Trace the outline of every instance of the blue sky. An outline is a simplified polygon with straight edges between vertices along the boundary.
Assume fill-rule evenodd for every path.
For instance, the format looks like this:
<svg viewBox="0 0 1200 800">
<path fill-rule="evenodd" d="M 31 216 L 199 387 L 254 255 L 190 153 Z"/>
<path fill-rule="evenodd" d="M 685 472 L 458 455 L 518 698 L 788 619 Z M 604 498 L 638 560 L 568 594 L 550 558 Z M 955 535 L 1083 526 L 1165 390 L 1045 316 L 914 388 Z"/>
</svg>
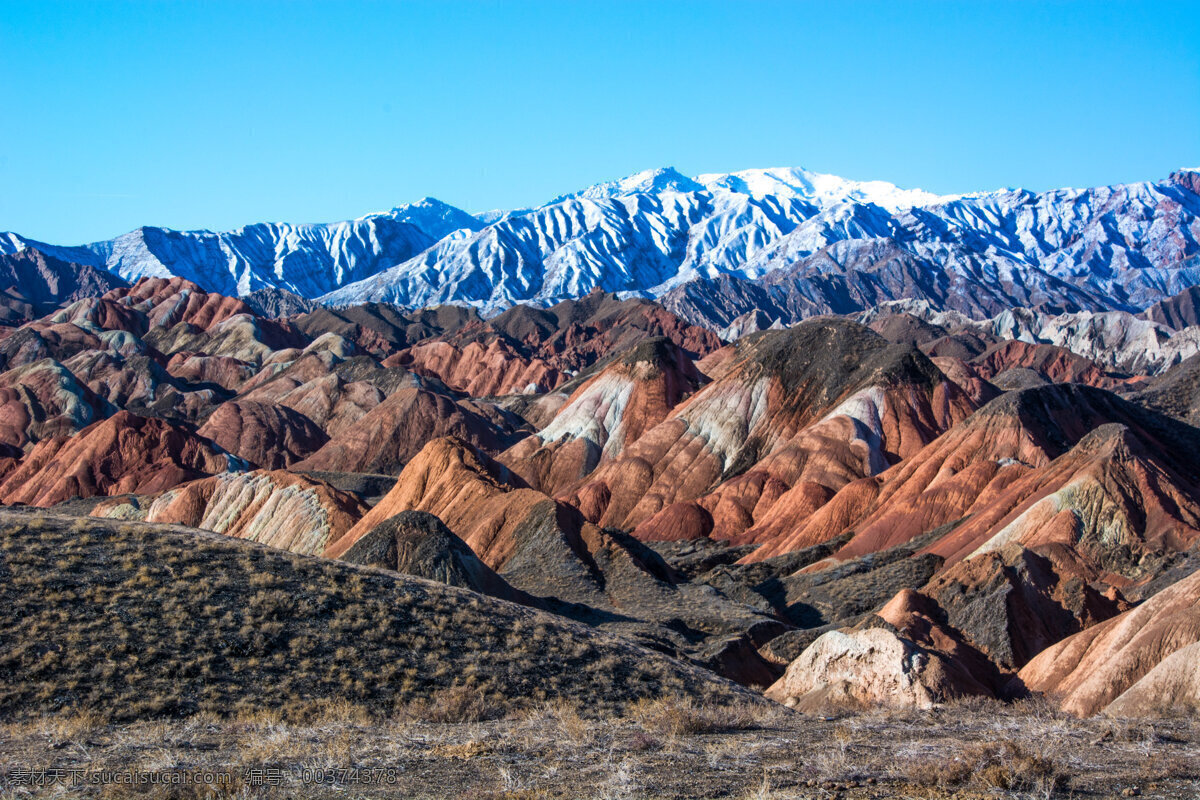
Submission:
<svg viewBox="0 0 1200 800">
<path fill-rule="evenodd" d="M 1013 186 L 1041 189 L 1161 178 L 1178 166 L 1200 166 L 1200 3 L 930 2 L 926 3 L 624 2 L 161 2 L 0 2 L 0 228 L 64 245 L 107 238 L 143 224 L 220 230 L 255 221 L 327 221 L 348 218 L 432 195 L 472 211 L 537 204 L 565 192 L 651 167 L 672 165 L 689 174 L 786 165 L 950 193 Z"/>
</svg>

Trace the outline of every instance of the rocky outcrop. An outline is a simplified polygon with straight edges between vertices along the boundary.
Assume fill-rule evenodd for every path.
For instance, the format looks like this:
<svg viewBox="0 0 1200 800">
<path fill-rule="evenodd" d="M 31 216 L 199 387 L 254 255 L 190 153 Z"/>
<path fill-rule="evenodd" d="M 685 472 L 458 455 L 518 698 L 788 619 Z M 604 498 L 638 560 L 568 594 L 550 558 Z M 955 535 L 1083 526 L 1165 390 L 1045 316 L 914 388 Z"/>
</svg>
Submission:
<svg viewBox="0 0 1200 800">
<path fill-rule="evenodd" d="M 39 316 L 38 311 L 30 301 L 15 286 L 0 290 L 0 326 L 9 327 L 16 327 L 28 322 Z"/>
<path fill-rule="evenodd" d="M 494 452 L 506 444 L 506 435 L 489 420 L 469 407 L 439 393 L 420 388 L 404 388 L 394 392 L 360 418 L 348 423 L 323 446 L 310 456 L 294 465 L 296 469 L 347 472 L 395 473 L 420 452 L 427 442 L 442 436 L 456 436 L 474 445 Z"/>
<path fill-rule="evenodd" d="M 893 344 L 905 344 L 917 347 L 928 344 L 948 335 L 948 331 L 942 327 L 928 322 L 913 314 L 901 312 L 897 313 L 865 314 L 858 316 L 860 320 Z"/>
<path fill-rule="evenodd" d="M 988 658 L 946 622 L 945 612 L 930 598 L 911 589 L 903 589 L 873 614 L 851 629 L 827 631 L 815 639 L 788 667 L 784 676 L 766 692 L 768 697 L 802 711 L 819 712 L 881 706 L 895 708 L 925 708 L 954 699 L 971 696 L 995 697 L 1007 695 L 1006 679 Z"/>
<path fill-rule="evenodd" d="M 460 348 L 443 341 L 420 343 L 390 357 L 383 362 L 384 367 L 398 366 L 420 374 L 436 377 L 452 389 L 477 397 L 522 393 L 542 393 L 552 390 L 569 379 L 567 375 L 552 367 L 541 359 L 524 357 L 504 340 L 494 339 L 485 345 L 480 341 L 471 342 Z"/>
<path fill-rule="evenodd" d="M 1145 678 L 1170 656 L 1200 641 L 1200 572 L 1196 572 L 1155 595 L 1137 607 L 1109 620 L 1069 637 L 1038 654 L 1020 671 L 1019 676 L 1030 690 L 1044 693 L 1056 701 L 1064 711 L 1081 716 L 1088 716 L 1102 711 Z M 1189 682 L 1194 680 L 1195 660 L 1185 665 L 1181 658 L 1170 663 L 1128 699 L 1114 707 L 1114 713 L 1136 713 L 1142 710 L 1147 691 L 1157 683 L 1167 692 L 1177 692 L 1186 695 Z"/>
<path fill-rule="evenodd" d="M 289 467 L 313 454 L 329 441 L 329 437 L 311 420 L 287 406 L 261 403 L 249 400 L 238 400 L 220 404 L 197 432 L 210 439 L 226 450 L 251 464 L 267 469 L 279 469 Z"/>
<path fill-rule="evenodd" d="M 726 342 L 733 342 L 745 335 L 765 330 L 778 329 L 785 327 L 780 320 L 772 318 L 760 309 L 753 309 L 739 316 L 718 331 L 719 338 Z"/>
<path fill-rule="evenodd" d="M 219 356 L 209 356 L 192 353 L 181 352 L 172 355 L 165 367 L 168 373 L 184 382 L 195 384 L 212 384 L 231 392 L 237 392 L 257 372 L 254 366 L 234 358 Z"/>
<path fill-rule="evenodd" d="M 1032 369 L 1023 367 L 1008 368 L 991 378 L 990 383 L 1002 391 L 1019 391 L 1047 385 L 1053 382 L 1040 373 Z"/>
<path fill-rule="evenodd" d="M 1200 426 L 1200 353 L 1171 368 L 1153 380 L 1141 391 L 1132 397 L 1136 402 L 1174 417 L 1195 426 Z"/>
<path fill-rule="evenodd" d="M 970 678 L 962 685 L 963 674 L 938 653 L 921 647 L 909 639 L 885 628 L 874 627 L 850 632 L 831 631 L 822 635 L 789 665 L 783 677 L 767 689 L 766 697 L 799 711 L 816 712 L 874 707 L 901 708 L 929 708 L 936 704 L 969 695 L 990 695 L 981 684 Z"/>
<path fill-rule="evenodd" d="M 1115 597 L 1102 595 L 1081 575 L 1060 575 L 1050 559 L 1018 546 L 1009 546 L 955 564 L 932 579 L 921 591 L 944 610 L 947 623 L 961 633 L 996 665 L 1009 670 L 1019 669 L 1037 653 L 1071 635 L 1114 616 L 1129 606 Z"/>
<path fill-rule="evenodd" d="M 241 299 L 254 314 L 261 317 L 271 319 L 278 319 L 312 312 L 319 307 L 317 303 L 283 289 L 275 287 L 267 287 L 244 295 Z"/>
<path fill-rule="evenodd" d="M 119 411 L 108 419 L 92 424 L 70 437 L 57 437 L 39 442 L 0 484 L 0 503 L 9 504 L 18 503 L 46 507 L 70 498 L 125 494 L 154 494 L 198 477 L 243 469 L 243 464 L 207 439 L 165 421 L 136 416 L 126 411 Z"/>
<path fill-rule="evenodd" d="M 339 308 L 322 307 L 294 319 L 293 324 L 301 331 L 313 336 L 326 332 L 336 333 L 354 342 L 364 350 L 382 358 L 418 342 L 438 336 L 452 335 L 468 324 L 480 322 L 480 317 L 474 309 L 457 306 L 441 306 L 410 312 L 389 304 L 377 303 L 366 303 Z"/>
<path fill-rule="evenodd" d="M 1121 385 L 1123 381 L 1118 377 L 1109 374 L 1094 362 L 1063 348 L 1045 344 L 1034 344 L 1009 340 L 993 346 L 970 362 L 984 379 L 990 379 L 1016 368 L 1030 369 L 1052 383 L 1080 383 L 1110 389 Z"/>
<path fill-rule="evenodd" d="M 341 560 L 390 570 L 464 588 L 515 602 L 531 603 L 532 599 L 511 587 L 506 581 L 485 565 L 465 543 L 451 532 L 436 516 L 423 511 L 404 511 L 381 522 L 359 537 L 341 556 Z"/>
<path fill-rule="evenodd" d="M 1200 325 L 1200 286 L 1192 286 L 1171 297 L 1160 301 L 1145 309 L 1140 316 L 1146 319 L 1166 326 L 1174 330 L 1182 330 L 1189 327 Z"/>
</svg>

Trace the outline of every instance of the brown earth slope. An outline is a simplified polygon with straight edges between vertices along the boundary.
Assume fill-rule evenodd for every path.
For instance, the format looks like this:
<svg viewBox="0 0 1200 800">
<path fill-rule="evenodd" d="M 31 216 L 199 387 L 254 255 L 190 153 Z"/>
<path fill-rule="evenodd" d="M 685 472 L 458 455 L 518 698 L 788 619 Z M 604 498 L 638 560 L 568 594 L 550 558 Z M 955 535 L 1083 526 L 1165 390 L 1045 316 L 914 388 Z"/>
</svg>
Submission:
<svg viewBox="0 0 1200 800">
<path fill-rule="evenodd" d="M 779 536 L 826 503 L 838 490 L 910 456 L 975 408 L 972 399 L 917 350 L 907 345 L 893 345 L 865 327 L 843 320 L 821 317 L 785 330 L 753 334 L 738 341 L 710 373 L 716 378 L 625 449 L 621 458 L 602 466 L 566 498 L 594 522 L 634 530 L 637 537 L 652 540 L 703 536 L 760 542 Z"/>
<path fill-rule="evenodd" d="M 642 342 L 578 385 L 549 424 L 500 455 L 498 459 L 535 488 L 554 496 L 585 478 L 602 462 L 619 458 L 626 446 L 638 440 L 642 434 L 664 420 L 673 408 L 703 385 L 703 378 L 685 353 L 669 339 L 655 338 Z"/>
<path fill-rule="evenodd" d="M 1200 432 L 1100 390 L 1065 384 L 1015 392 L 996 399 L 912 457 L 884 473 L 850 484 L 786 536 L 752 554 L 748 560 L 760 560 L 852 532 L 854 536 L 837 556 L 843 558 L 884 549 L 966 517 L 966 521 L 926 548 L 952 562 L 1013 542 L 1057 552 L 1055 559 L 1096 578 L 1105 573 L 1118 582 L 1146 578 L 1140 559 L 1148 553 L 1185 548 L 1200 532 L 1199 448 L 1179 444 L 1200 442 Z"/>
<path fill-rule="evenodd" d="M 1039 654 L 1021 670 L 1020 677 L 1030 689 L 1045 693 L 1056 699 L 1065 711 L 1082 716 L 1098 713 L 1112 704 L 1170 656 L 1200 641 L 1200 575 L 1200 571 L 1163 590 L 1136 608 L 1057 643 Z M 1175 659 L 1170 675 L 1159 673 L 1153 680 L 1164 693 L 1157 699 L 1144 695 L 1136 702 L 1129 699 L 1114 706 L 1114 712 L 1136 714 L 1163 711 L 1163 700 L 1172 696 L 1171 687 L 1194 682 L 1198 662 Z"/>
<path fill-rule="evenodd" d="M 46 507 L 70 498 L 103 495 L 155 493 L 194 478 L 242 469 L 244 465 L 207 439 L 164 421 L 136 416 L 124 410 L 107 419 L 92 424 L 70 437 L 57 437 L 39 442 L 0 484 L 0 502 L 7 504 L 21 503 Z"/>
</svg>

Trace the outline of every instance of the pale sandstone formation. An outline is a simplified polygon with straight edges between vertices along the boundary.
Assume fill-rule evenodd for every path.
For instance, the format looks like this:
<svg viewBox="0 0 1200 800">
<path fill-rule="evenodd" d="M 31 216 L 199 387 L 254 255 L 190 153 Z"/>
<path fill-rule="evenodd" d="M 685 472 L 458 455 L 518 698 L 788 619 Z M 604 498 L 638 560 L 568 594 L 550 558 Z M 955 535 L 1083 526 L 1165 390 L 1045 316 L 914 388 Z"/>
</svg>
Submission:
<svg viewBox="0 0 1200 800">
<path fill-rule="evenodd" d="M 833 709 L 862 708 L 877 706 L 892 708 L 928 708 L 959 696 L 960 692 L 947 674 L 943 661 L 904 637 L 883 628 L 869 628 L 850 632 L 831 631 L 822 635 L 789 666 L 784 676 L 765 691 L 768 698 L 800 711 L 821 712 Z"/>
<path fill-rule="evenodd" d="M 257 542 L 303 555 L 319 555 L 343 536 L 369 509 L 352 494 L 340 491 L 317 479 L 281 470 L 223 474 L 189 482 L 166 491 L 150 502 L 144 519 L 148 522 L 180 524 Z M 125 512 L 120 505 L 96 509 L 95 515 L 108 516 Z"/>
<path fill-rule="evenodd" d="M 1165 716 L 1200 712 L 1200 641 L 1177 650 L 1164 659 L 1105 708 L 1103 713 L 1117 717 Z"/>
</svg>

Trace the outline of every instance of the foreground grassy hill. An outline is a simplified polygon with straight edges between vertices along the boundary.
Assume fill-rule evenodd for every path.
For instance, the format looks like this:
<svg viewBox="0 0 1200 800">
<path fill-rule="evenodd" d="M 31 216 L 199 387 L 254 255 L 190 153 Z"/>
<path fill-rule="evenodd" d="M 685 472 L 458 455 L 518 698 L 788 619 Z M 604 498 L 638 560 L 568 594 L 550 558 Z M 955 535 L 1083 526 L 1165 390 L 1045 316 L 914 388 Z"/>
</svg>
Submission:
<svg viewBox="0 0 1200 800">
<path fill-rule="evenodd" d="M 92 710 L 116 721 L 207 712 L 227 717 L 271 709 L 287 718 L 302 719 L 331 703 L 348 704 L 374 717 L 420 708 L 446 720 L 492 718 L 546 701 L 570 701 L 599 714 L 619 711 L 635 700 L 683 695 L 712 704 L 755 702 L 754 695 L 710 673 L 561 618 L 452 587 L 341 562 L 299 556 L 247 542 L 182 527 L 64 517 L 0 510 L 0 717 L 14 719 L 67 709 Z"/>
</svg>

